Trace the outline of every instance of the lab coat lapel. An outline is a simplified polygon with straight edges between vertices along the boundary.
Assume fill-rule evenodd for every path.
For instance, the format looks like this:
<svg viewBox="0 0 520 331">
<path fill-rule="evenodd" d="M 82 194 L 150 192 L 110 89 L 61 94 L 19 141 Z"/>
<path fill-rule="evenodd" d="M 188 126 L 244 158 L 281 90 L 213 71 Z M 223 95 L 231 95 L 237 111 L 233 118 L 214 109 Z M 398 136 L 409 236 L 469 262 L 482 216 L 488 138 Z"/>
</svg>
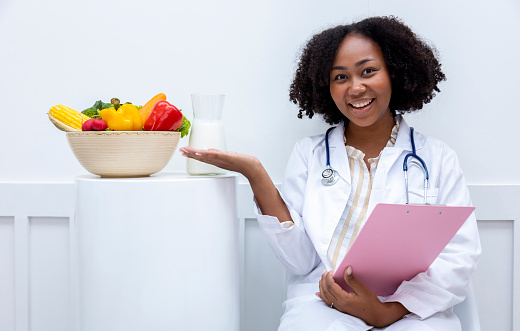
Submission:
<svg viewBox="0 0 520 331">
<path fill-rule="evenodd" d="M 377 168 L 372 189 L 372 194 L 369 202 L 368 213 L 370 214 L 377 203 L 389 203 L 395 201 L 389 201 L 385 194 L 386 188 L 395 185 L 404 185 L 404 182 L 389 182 L 393 179 L 400 177 L 395 175 L 402 170 L 402 162 L 405 154 L 411 152 L 410 133 L 410 128 L 402 116 L 398 115 L 396 119 L 399 124 L 399 130 L 394 147 L 385 147 L 382 152 Z M 420 145 L 422 149 L 423 143 L 421 140 Z M 417 141 L 416 143 L 416 148 L 418 148 Z"/>
<path fill-rule="evenodd" d="M 347 154 L 346 149 L 344 142 L 344 124 L 342 121 L 329 135 L 329 147 L 335 151 L 331 153 L 330 159 L 331 165 L 335 170 L 339 172 L 341 179 L 345 181 L 350 185 L 351 183 L 350 172 Z"/>
<path fill-rule="evenodd" d="M 340 178 L 337 183 L 331 186 L 326 186 L 321 183 L 321 172 L 323 168 L 313 170 L 313 176 L 320 176 L 311 182 L 316 183 L 312 190 L 311 196 L 313 200 L 318 202 L 323 208 L 307 208 L 309 218 L 320 220 L 319 222 L 309 224 L 309 234 L 315 245 L 316 249 L 327 269 L 332 269 L 332 266 L 328 260 L 327 253 L 332 236 L 339 221 L 346 205 L 350 191 L 350 171 L 343 136 L 344 127 L 342 123 L 329 133 L 330 164 L 332 168 L 336 170 L 340 174 Z M 319 153 L 317 162 L 323 167 L 326 158 L 325 151 L 325 143 L 323 140 L 323 153 Z"/>
<path fill-rule="evenodd" d="M 402 151 L 406 151 L 407 153 L 412 151 L 411 147 L 410 138 L 410 127 L 401 115 L 398 115 L 396 119 L 398 121 L 399 125 L 399 130 L 397 138 L 395 143 L 394 148 L 400 150 L 402 153 Z M 416 146 L 417 148 L 417 143 Z"/>
<path fill-rule="evenodd" d="M 407 153 L 412 152 L 410 132 L 410 127 L 401 115 L 397 115 L 397 119 L 399 122 L 399 131 L 398 136 L 396 140 L 395 147 L 400 149 L 406 151 Z M 425 136 L 418 134 L 414 134 L 414 138 L 416 150 L 420 150 L 423 148 L 425 141 Z"/>
</svg>

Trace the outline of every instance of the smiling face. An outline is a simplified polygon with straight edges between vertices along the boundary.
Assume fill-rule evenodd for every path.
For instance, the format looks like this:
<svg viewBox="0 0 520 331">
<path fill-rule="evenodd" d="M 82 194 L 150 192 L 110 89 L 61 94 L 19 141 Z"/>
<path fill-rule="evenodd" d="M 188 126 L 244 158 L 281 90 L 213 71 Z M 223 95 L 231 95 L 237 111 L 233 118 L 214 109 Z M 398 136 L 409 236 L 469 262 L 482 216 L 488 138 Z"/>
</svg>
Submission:
<svg viewBox="0 0 520 331">
<path fill-rule="evenodd" d="M 389 106 L 392 91 L 390 76 L 380 48 L 373 40 L 360 35 L 351 34 L 344 38 L 338 48 L 330 74 L 330 93 L 336 105 L 343 115 L 349 119 L 349 126 L 370 127 L 393 118 Z"/>
</svg>

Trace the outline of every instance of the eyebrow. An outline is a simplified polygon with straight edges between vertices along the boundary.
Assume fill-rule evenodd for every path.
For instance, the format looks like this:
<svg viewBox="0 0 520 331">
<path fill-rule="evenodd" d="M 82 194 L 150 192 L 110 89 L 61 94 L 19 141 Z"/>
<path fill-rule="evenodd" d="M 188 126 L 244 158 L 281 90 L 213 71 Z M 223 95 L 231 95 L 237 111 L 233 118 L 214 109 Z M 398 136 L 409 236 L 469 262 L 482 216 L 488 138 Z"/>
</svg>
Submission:
<svg viewBox="0 0 520 331">
<path fill-rule="evenodd" d="M 355 67 L 359 67 L 366 63 L 370 61 L 374 61 L 374 59 L 368 58 L 361 60 L 356 63 L 355 66 Z M 348 68 L 343 66 L 336 66 L 332 67 L 332 70 L 348 70 Z"/>
</svg>

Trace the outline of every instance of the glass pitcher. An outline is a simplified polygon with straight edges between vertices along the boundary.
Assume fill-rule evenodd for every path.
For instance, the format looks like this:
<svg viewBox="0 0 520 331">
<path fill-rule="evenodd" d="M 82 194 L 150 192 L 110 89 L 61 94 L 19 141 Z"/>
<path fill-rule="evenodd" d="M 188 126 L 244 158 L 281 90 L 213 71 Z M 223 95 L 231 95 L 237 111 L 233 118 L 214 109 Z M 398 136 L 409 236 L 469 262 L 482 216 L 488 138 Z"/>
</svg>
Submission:
<svg viewBox="0 0 520 331">
<path fill-rule="evenodd" d="M 225 95 L 218 94 L 214 95 L 204 94 L 192 94 L 191 96 L 194 116 L 189 139 L 189 146 L 198 149 L 209 149 L 213 148 L 221 150 L 226 150 L 226 144 L 223 124 L 222 119 L 222 112 Z M 218 175 L 225 174 L 226 170 L 189 158 L 188 157 L 186 166 L 187 172 L 191 175 Z"/>
</svg>

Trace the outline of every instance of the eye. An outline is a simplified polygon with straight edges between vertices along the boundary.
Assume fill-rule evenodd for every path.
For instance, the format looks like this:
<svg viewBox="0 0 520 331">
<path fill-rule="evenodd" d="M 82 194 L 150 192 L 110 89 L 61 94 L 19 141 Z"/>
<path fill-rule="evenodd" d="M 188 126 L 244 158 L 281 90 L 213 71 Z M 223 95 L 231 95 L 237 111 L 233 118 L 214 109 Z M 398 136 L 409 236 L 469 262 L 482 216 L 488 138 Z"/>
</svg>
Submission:
<svg viewBox="0 0 520 331">
<path fill-rule="evenodd" d="M 364 70 L 363 69 L 363 74 L 366 75 L 370 74 L 376 71 L 376 70 L 372 68 L 368 68 Z"/>
<path fill-rule="evenodd" d="M 344 74 L 338 74 L 334 76 L 333 79 L 334 80 L 342 80 L 347 79 L 347 76 Z"/>
</svg>

